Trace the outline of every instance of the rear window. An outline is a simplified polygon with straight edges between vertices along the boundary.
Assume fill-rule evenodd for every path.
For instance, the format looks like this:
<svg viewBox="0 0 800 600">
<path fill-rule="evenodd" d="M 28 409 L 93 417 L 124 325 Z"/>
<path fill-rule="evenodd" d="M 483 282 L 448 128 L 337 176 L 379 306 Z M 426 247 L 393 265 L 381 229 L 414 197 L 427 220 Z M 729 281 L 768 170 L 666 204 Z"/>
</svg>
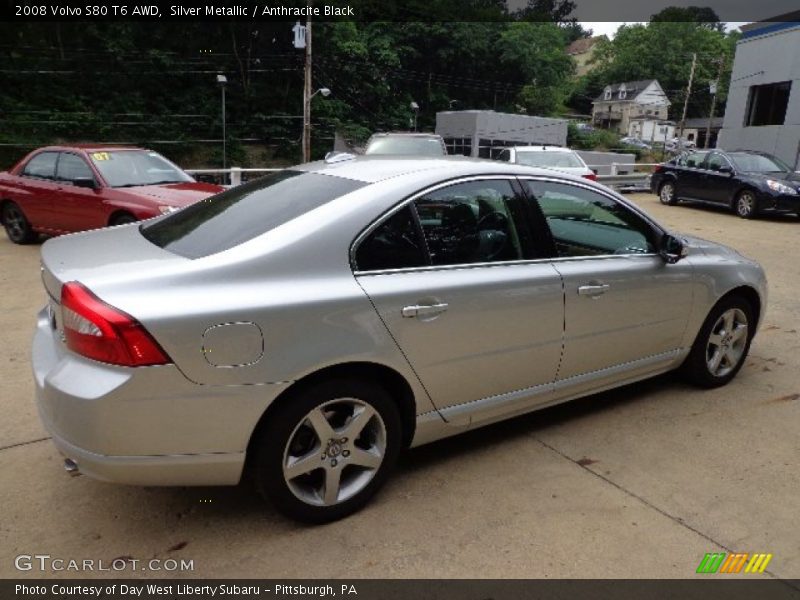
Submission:
<svg viewBox="0 0 800 600">
<path fill-rule="evenodd" d="M 443 147 L 442 142 L 439 138 L 411 137 L 396 137 L 388 136 L 376 138 L 369 142 L 365 154 L 370 155 L 374 154 L 393 155 L 408 155 L 441 156 L 445 155 L 445 151 Z"/>
<path fill-rule="evenodd" d="M 363 187 L 365 183 L 333 176 L 289 170 L 284 170 L 236 187 L 189 206 L 177 212 L 140 225 L 141 234 L 152 243 L 171 252 L 192 259 L 207 256 L 230 249 L 290 221 L 335 199 Z"/>
<path fill-rule="evenodd" d="M 579 168 L 584 166 L 581 160 L 573 153 L 569 152 L 547 151 L 517 151 L 517 164 L 539 167 L 558 168 Z"/>
</svg>

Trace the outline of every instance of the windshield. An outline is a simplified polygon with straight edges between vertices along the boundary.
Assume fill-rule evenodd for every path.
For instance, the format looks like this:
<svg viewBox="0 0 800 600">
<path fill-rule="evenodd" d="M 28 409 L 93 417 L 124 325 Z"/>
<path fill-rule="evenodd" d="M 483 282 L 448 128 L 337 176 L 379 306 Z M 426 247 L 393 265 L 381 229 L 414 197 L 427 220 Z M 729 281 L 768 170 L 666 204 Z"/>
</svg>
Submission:
<svg viewBox="0 0 800 600">
<path fill-rule="evenodd" d="M 553 168 L 580 168 L 584 167 L 582 161 L 573 152 L 545 151 L 517 151 L 516 163 L 529 166 Z"/>
<path fill-rule="evenodd" d="M 156 152 L 144 150 L 120 150 L 118 151 L 94 152 L 89 153 L 90 158 L 105 180 L 110 187 L 126 187 L 186 182 L 194 181 L 191 177 L 165 158 Z"/>
<path fill-rule="evenodd" d="M 365 154 L 402 155 L 444 156 L 445 152 L 441 142 L 438 138 L 414 137 L 394 137 L 388 136 L 373 139 L 365 150 Z"/>
<path fill-rule="evenodd" d="M 173 253 L 189 258 L 199 258 L 227 250 L 269 231 L 329 202 L 364 186 L 363 182 L 327 175 L 289 170 L 283 170 L 235 187 L 170 214 L 140 225 L 141 234 L 150 242 Z"/>
<path fill-rule="evenodd" d="M 748 172 L 775 173 L 780 173 L 787 172 L 791 170 L 788 166 L 779 159 L 773 156 L 747 153 L 734 153 L 728 153 L 737 170 Z"/>
</svg>

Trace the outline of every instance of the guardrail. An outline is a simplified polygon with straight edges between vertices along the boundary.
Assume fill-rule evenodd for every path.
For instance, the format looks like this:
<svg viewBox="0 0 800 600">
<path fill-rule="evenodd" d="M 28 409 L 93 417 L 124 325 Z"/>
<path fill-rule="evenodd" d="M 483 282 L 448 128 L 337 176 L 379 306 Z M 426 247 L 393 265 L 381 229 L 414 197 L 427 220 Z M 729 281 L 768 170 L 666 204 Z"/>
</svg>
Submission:
<svg viewBox="0 0 800 600">
<path fill-rule="evenodd" d="M 186 172 L 192 175 L 222 175 L 221 184 L 225 185 L 226 175 L 228 180 L 228 185 L 232 186 L 236 186 L 241 184 L 243 180 L 242 174 L 253 173 L 264 173 L 280 171 L 282 169 L 274 168 L 248 168 L 232 167 L 227 169 L 187 169 Z"/>
<path fill-rule="evenodd" d="M 620 191 L 650 190 L 650 178 L 652 168 L 662 163 L 611 163 L 611 174 L 607 175 L 597 175 L 597 181 Z M 599 166 L 608 167 L 608 165 L 586 165 L 592 170 L 596 172 Z M 649 169 L 645 172 L 635 171 L 640 168 L 644 168 Z"/>
<path fill-rule="evenodd" d="M 597 175 L 597 181 L 610 187 L 620 190 L 650 189 L 650 169 L 646 172 L 636 172 L 636 169 L 643 168 L 651 169 L 661 163 L 611 163 L 611 175 Z M 233 167 L 226 169 L 187 169 L 186 172 L 193 175 L 221 175 L 221 185 L 237 186 L 241 184 L 248 174 L 260 174 L 281 171 L 277 168 L 248 168 Z M 588 165 L 589 168 L 596 172 L 599 166 L 606 167 L 610 165 Z"/>
</svg>

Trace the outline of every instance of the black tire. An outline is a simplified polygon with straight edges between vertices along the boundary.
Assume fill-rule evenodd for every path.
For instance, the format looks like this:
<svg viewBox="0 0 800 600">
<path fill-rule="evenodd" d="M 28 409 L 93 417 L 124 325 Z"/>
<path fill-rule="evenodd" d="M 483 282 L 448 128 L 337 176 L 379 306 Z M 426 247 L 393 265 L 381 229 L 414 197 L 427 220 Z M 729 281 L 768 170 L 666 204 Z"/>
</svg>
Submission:
<svg viewBox="0 0 800 600">
<path fill-rule="evenodd" d="M 112 218 L 110 222 L 110 226 L 115 226 L 127 224 L 136 222 L 137 220 L 132 214 L 128 213 L 120 213 Z"/>
<path fill-rule="evenodd" d="M 752 219 L 756 217 L 758 213 L 758 202 L 756 194 L 751 190 L 742 190 L 736 197 L 734 201 L 734 210 L 739 217 L 747 219 Z"/>
<path fill-rule="evenodd" d="M 270 415 L 254 441 L 252 474 L 257 490 L 282 513 L 290 518 L 309 523 L 322 523 L 337 520 L 356 512 L 366 504 L 385 482 L 397 460 L 402 444 L 401 420 L 397 406 L 389 394 L 380 386 L 371 382 L 348 379 L 335 379 L 320 382 L 303 388 L 285 399 Z M 371 407 L 374 411 L 359 434 L 351 441 L 345 437 L 348 425 L 356 421 L 354 417 L 341 421 L 353 401 Z M 360 448 L 372 448 L 369 436 L 383 440 L 382 460 L 373 468 L 357 466 L 357 456 L 366 456 Z M 323 415 L 336 434 L 336 439 L 322 440 L 309 417 Z M 327 476 L 338 469 L 342 480 L 336 479 L 336 500 L 327 504 Z M 284 476 L 284 464 L 288 468 L 308 458 L 309 471 L 294 477 Z M 295 459 L 291 453 L 299 454 Z M 325 412 L 317 412 L 322 407 Z"/>
<path fill-rule="evenodd" d="M 15 203 L 10 201 L 3 204 L 2 211 L 2 220 L 7 236 L 13 243 L 22 245 L 32 243 L 38 239 L 38 234 L 34 232 L 29 221 L 20 207 Z"/>
<path fill-rule="evenodd" d="M 678 204 L 678 199 L 676 195 L 676 189 L 674 181 L 664 181 L 659 187 L 658 191 L 659 199 L 663 204 L 672 206 Z"/>
<path fill-rule="evenodd" d="M 700 330 L 689 354 L 681 368 L 684 375 L 690 382 L 700 387 L 711 388 L 723 386 L 733 379 L 746 361 L 753 335 L 753 330 L 756 325 L 754 311 L 751 305 L 743 296 L 733 295 L 723 299 L 713 307 Z M 725 333 L 721 336 L 723 341 L 729 340 L 737 326 L 733 327 L 731 331 L 720 330 L 718 326 L 723 318 L 729 311 L 739 311 L 746 321 L 747 327 L 738 360 L 727 368 L 723 369 L 720 362 L 720 371 L 713 372 L 710 362 L 715 356 L 712 346 L 721 352 L 723 347 L 712 342 L 711 337 L 714 333 L 718 338 L 720 331 Z M 729 342 L 727 348 L 732 351 L 736 342 Z"/>
</svg>

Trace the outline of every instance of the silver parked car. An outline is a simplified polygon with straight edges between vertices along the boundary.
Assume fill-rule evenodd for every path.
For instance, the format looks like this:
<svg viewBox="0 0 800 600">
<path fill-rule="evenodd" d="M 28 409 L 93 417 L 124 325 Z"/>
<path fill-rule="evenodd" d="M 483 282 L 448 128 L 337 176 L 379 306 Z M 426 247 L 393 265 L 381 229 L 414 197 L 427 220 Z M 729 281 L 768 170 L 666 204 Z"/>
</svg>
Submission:
<svg viewBox="0 0 800 600">
<path fill-rule="evenodd" d="M 340 518 L 360 508 L 385 481 L 400 451 L 509 417 L 679 368 L 699 385 L 711 387 L 728 383 L 741 368 L 766 304 L 766 281 L 759 265 L 724 246 L 672 234 L 632 204 L 606 188 L 567 174 L 504 163 L 456 158 L 361 158 L 304 164 L 240 186 L 178 211 L 141 223 L 71 235 L 46 242 L 42 249 L 43 280 L 50 302 L 40 314 L 32 352 L 39 413 L 69 468 L 103 480 L 140 485 L 226 485 L 239 483 L 246 466 L 261 492 L 287 515 L 314 523 Z"/>
</svg>

